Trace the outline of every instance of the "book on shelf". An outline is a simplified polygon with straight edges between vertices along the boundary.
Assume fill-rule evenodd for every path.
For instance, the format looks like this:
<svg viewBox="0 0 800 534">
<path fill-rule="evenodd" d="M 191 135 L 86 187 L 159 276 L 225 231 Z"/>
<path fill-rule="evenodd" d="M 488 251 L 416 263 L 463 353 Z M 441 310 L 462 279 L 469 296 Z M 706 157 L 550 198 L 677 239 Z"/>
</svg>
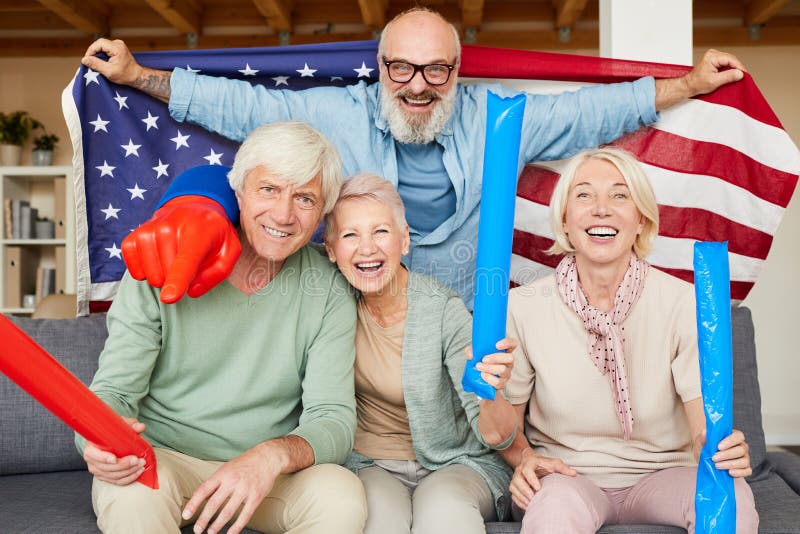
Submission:
<svg viewBox="0 0 800 534">
<path fill-rule="evenodd" d="M 28 205 L 22 205 L 21 208 L 20 220 L 19 239 L 32 239 L 36 237 L 35 231 L 38 214 L 38 209 Z"/>
<path fill-rule="evenodd" d="M 13 239 L 12 226 L 12 198 L 5 198 L 3 202 L 4 231 L 4 239 Z"/>
<path fill-rule="evenodd" d="M 45 297 L 56 292 L 56 270 L 51 267 L 38 267 L 36 270 L 36 285 L 35 289 L 36 301 L 37 304 Z"/>
<path fill-rule="evenodd" d="M 12 199 L 12 239 L 21 239 L 22 220 L 24 207 L 29 207 L 30 203 L 26 200 Z"/>
</svg>

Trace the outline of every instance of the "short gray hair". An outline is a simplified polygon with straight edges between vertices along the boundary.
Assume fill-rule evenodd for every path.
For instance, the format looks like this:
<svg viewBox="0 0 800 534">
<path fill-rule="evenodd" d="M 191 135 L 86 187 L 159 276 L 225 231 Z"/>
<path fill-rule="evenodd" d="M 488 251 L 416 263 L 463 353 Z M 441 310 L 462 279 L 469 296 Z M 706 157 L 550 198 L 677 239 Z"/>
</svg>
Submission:
<svg viewBox="0 0 800 534">
<path fill-rule="evenodd" d="M 461 52 L 461 44 L 459 34 L 455 26 L 448 21 L 442 14 L 430 8 L 423 6 L 415 6 L 400 13 L 385 25 L 381 33 L 378 51 L 378 57 L 379 65 L 385 53 L 384 39 L 393 23 L 399 19 L 407 15 L 417 13 L 428 13 L 434 15 L 448 25 L 452 31 L 456 49 L 456 55 L 454 60 L 457 65 L 460 64 Z"/>
<path fill-rule="evenodd" d="M 304 185 L 319 175 L 322 183 L 322 193 L 324 201 L 323 214 L 327 214 L 332 210 L 338 196 L 342 178 L 342 162 L 334 145 L 320 133 L 306 124 L 298 121 L 281 121 L 260 126 L 251 132 L 242 144 L 236 154 L 233 165 L 228 175 L 229 184 L 234 191 L 241 193 L 243 189 L 246 175 L 260 165 L 279 178 L 300 185 Z"/>
<path fill-rule="evenodd" d="M 366 199 L 375 201 L 392 209 L 395 221 L 402 230 L 407 226 L 403 201 L 394 186 L 387 180 L 377 175 L 368 173 L 360 173 L 346 180 L 342 186 L 335 207 L 325 218 L 325 239 L 329 238 L 335 229 L 335 209 L 343 202 L 347 200 L 357 200 Z"/>
<path fill-rule="evenodd" d="M 635 239 L 633 249 L 638 258 L 643 259 L 651 252 L 654 239 L 658 235 L 659 219 L 658 207 L 651 183 L 644 170 L 636 158 L 626 150 L 610 147 L 604 147 L 581 152 L 571 158 L 564 169 L 552 193 L 550 204 L 550 221 L 555 240 L 553 244 L 545 253 L 552 254 L 560 254 L 573 252 L 574 248 L 563 228 L 563 224 L 569 191 L 578 169 L 582 164 L 590 160 L 604 160 L 615 166 L 623 177 L 631 193 L 632 200 L 645 219 L 642 232 Z"/>
</svg>

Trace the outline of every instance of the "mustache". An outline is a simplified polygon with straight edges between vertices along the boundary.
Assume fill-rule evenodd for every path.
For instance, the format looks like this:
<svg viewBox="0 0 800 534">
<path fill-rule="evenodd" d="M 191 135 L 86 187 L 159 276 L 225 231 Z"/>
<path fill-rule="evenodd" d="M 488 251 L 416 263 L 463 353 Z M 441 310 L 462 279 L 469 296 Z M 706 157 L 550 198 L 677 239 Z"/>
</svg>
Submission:
<svg viewBox="0 0 800 534">
<path fill-rule="evenodd" d="M 432 100 L 441 100 L 442 96 L 438 92 L 428 89 L 426 89 L 418 93 L 415 92 L 408 88 L 401 88 L 394 92 L 393 97 L 400 98 L 413 97 L 418 99 L 423 98 L 429 98 Z"/>
</svg>

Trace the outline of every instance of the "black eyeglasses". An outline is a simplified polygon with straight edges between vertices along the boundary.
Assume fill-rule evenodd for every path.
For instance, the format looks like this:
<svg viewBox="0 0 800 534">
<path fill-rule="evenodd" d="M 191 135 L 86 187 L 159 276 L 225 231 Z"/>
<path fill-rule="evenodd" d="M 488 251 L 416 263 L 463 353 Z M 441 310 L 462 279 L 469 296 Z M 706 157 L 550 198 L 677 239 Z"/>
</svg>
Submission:
<svg viewBox="0 0 800 534">
<path fill-rule="evenodd" d="M 386 67 L 390 79 L 397 83 L 407 83 L 411 81 L 417 72 L 421 72 L 424 80 L 429 84 L 434 86 L 443 85 L 447 83 L 455 65 L 443 64 L 429 64 L 419 65 L 403 61 L 389 61 L 383 56 L 383 62 Z"/>
</svg>

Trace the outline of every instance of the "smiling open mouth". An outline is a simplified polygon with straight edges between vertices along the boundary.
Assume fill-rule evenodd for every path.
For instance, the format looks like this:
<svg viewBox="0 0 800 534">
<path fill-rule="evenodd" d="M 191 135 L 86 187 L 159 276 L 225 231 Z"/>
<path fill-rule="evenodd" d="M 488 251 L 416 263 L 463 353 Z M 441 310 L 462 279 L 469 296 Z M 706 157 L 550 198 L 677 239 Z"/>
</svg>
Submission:
<svg viewBox="0 0 800 534">
<path fill-rule="evenodd" d="M 383 262 L 366 262 L 362 263 L 358 263 L 354 266 L 360 271 L 366 273 L 371 273 L 379 271 L 383 267 Z"/>
<path fill-rule="evenodd" d="M 611 238 L 615 237 L 619 233 L 616 229 L 609 227 L 597 226 L 599 227 L 593 227 L 586 230 L 589 235 L 593 237 L 606 238 Z"/>
<path fill-rule="evenodd" d="M 272 236 L 281 238 L 286 237 L 290 235 L 289 233 L 279 231 L 275 229 L 266 226 L 262 226 L 268 234 Z"/>
</svg>

